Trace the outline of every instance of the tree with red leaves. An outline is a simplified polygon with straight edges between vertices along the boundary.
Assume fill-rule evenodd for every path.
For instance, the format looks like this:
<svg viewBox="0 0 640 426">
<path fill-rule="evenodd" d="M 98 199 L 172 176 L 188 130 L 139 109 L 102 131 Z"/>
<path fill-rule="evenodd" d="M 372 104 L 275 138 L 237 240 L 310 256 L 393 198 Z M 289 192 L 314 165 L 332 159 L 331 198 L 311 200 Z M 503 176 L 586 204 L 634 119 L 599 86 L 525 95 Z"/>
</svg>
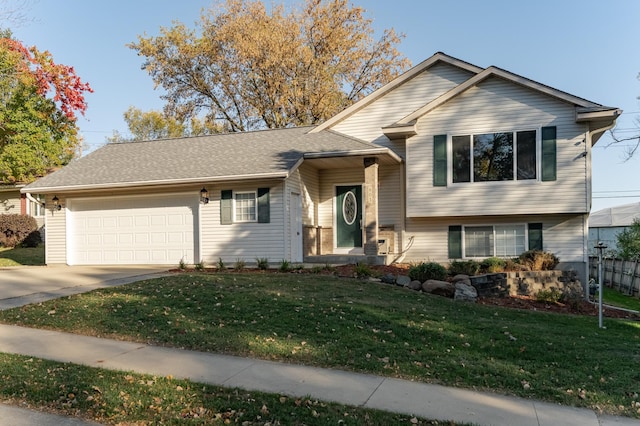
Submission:
<svg viewBox="0 0 640 426">
<path fill-rule="evenodd" d="M 93 91 L 88 83 L 82 82 L 72 67 L 55 63 L 49 51 L 40 51 L 35 46 L 27 47 L 19 41 L 12 38 L 9 31 L 0 31 L 0 181 L 6 183 L 29 182 L 70 161 L 81 142 L 78 132 L 76 113 L 84 114 L 87 107 L 84 93 Z"/>
</svg>

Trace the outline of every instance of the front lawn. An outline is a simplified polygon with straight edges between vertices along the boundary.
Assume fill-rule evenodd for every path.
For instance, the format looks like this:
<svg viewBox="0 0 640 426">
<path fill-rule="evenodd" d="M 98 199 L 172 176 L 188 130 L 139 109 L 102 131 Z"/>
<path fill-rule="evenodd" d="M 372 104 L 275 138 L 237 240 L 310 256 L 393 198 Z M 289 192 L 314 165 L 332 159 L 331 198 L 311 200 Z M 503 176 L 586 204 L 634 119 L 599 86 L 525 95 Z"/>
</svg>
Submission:
<svg viewBox="0 0 640 426">
<path fill-rule="evenodd" d="M 285 396 L 205 385 L 170 378 L 106 370 L 0 353 L 0 375 L 2 382 L 0 389 L 0 399 L 20 405 L 93 420 L 101 423 L 138 425 L 149 424 L 194 424 L 241 424 L 246 426 L 271 424 L 304 425 L 388 425 L 405 424 L 409 425 L 448 424 L 452 423 L 433 422 L 409 416 L 318 401 L 306 398 L 293 398 Z"/>
<path fill-rule="evenodd" d="M 14 248 L 0 247 L 0 267 L 31 265 L 31 266 L 38 265 L 44 265 L 45 261 L 44 248 L 44 244 L 42 244 L 36 248 L 18 247 Z"/>
<path fill-rule="evenodd" d="M 444 298 L 377 283 L 309 274 L 181 274 L 92 292 L 0 313 L 1 322 L 208 351 L 342 369 L 462 387 L 487 390 L 602 410 L 609 413 L 640 417 L 636 404 L 640 402 L 640 323 L 627 320 L 605 319 L 606 330 L 599 329 L 597 318 L 515 310 L 457 302 Z"/>
</svg>

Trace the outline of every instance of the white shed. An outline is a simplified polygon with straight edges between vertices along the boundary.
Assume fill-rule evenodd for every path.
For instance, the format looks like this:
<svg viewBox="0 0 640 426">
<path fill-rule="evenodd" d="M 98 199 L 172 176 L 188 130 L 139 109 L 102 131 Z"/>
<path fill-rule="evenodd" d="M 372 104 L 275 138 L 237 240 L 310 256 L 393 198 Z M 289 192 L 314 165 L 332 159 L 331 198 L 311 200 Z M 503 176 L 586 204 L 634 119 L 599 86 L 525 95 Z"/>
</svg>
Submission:
<svg viewBox="0 0 640 426">
<path fill-rule="evenodd" d="M 634 219 L 640 219 L 640 202 L 617 206 L 600 210 L 590 215 L 589 220 L 589 227 L 588 246 L 590 255 L 598 255 L 594 248 L 600 241 L 608 246 L 607 252 L 617 250 L 617 235 L 625 229 L 632 225 Z"/>
</svg>

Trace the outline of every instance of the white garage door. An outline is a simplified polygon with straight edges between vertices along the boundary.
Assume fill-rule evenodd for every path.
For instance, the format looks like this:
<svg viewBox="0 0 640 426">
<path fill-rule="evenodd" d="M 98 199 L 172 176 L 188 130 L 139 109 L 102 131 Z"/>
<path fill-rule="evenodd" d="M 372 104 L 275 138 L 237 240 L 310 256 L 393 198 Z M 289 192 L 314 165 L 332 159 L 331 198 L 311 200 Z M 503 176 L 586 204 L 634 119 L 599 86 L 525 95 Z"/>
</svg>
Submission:
<svg viewBox="0 0 640 426">
<path fill-rule="evenodd" d="M 148 197 L 118 197 L 83 199 L 70 199 L 67 204 L 68 209 L 67 236 L 67 258 L 69 264 L 150 264 L 177 265 L 182 258 L 187 263 L 193 263 L 195 256 L 194 236 L 197 224 L 198 197 L 193 195 L 170 195 Z"/>
</svg>

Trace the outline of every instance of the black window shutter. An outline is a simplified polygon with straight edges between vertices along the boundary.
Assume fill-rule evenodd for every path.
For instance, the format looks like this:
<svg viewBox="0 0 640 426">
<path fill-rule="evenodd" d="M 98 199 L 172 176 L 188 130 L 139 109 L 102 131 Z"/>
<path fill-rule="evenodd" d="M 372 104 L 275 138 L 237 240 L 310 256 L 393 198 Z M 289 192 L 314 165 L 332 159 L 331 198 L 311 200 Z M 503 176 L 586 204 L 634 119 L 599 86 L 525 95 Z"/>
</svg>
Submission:
<svg viewBox="0 0 640 426">
<path fill-rule="evenodd" d="M 433 186 L 447 186 L 447 135 L 435 135 L 434 138 L 433 170 Z"/>
<path fill-rule="evenodd" d="M 448 239 L 448 253 L 449 259 L 462 259 L 462 226 L 449 226 Z"/>
<path fill-rule="evenodd" d="M 257 193 L 258 197 L 258 223 L 270 223 L 270 193 L 269 188 L 259 188 Z"/>
<path fill-rule="evenodd" d="M 233 224 L 233 216 L 232 212 L 233 206 L 233 194 L 232 190 L 221 190 L 220 211 L 220 223 L 224 225 L 225 224 Z"/>
<path fill-rule="evenodd" d="M 542 127 L 542 164 L 541 177 L 542 181 L 555 181 L 557 178 L 557 168 L 556 145 L 556 126 L 550 127 Z"/>
<path fill-rule="evenodd" d="M 528 223 L 528 234 L 529 250 L 543 250 L 543 242 L 542 223 Z"/>
</svg>

